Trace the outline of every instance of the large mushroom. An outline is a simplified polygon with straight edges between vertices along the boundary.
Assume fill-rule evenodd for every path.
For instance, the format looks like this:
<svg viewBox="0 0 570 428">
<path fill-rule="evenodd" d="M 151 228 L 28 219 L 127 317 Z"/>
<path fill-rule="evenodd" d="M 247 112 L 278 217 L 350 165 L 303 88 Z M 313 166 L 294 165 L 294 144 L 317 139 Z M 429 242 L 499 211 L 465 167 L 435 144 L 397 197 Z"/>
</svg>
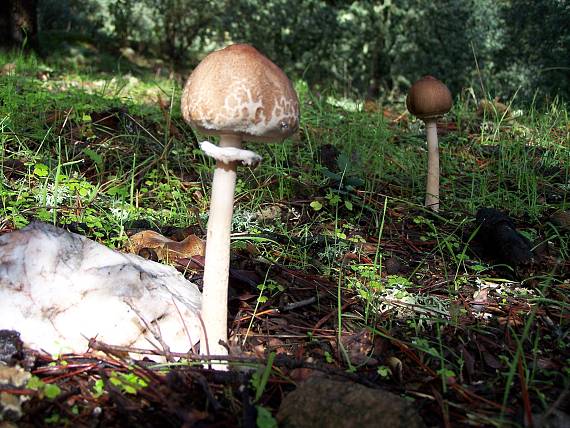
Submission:
<svg viewBox="0 0 570 428">
<path fill-rule="evenodd" d="M 219 146 L 204 140 L 200 145 L 205 154 L 216 159 L 207 232 L 202 309 L 203 330 L 200 342 L 200 352 L 204 355 L 227 355 L 227 305 L 230 250 L 230 236 L 236 178 L 236 168 L 239 163 L 250 166 L 256 166 L 262 158 L 252 151 L 242 149 L 242 141 L 281 141 L 295 132 L 299 124 L 299 110 L 298 97 L 289 80 L 281 69 L 250 45 L 236 44 L 210 54 L 197 66 L 188 79 L 183 92 L 181 103 L 183 117 L 192 126 L 203 134 L 220 136 Z"/>
<path fill-rule="evenodd" d="M 410 89 L 406 101 L 407 109 L 412 114 L 425 122 L 426 127 L 428 150 L 428 165 L 425 206 L 436 212 L 439 211 L 439 179 L 440 175 L 439 166 L 439 158 L 437 128 L 436 124 L 437 120 L 449 111 L 452 106 L 452 96 L 447 86 L 437 79 L 431 76 L 424 76 L 413 84 Z"/>
</svg>

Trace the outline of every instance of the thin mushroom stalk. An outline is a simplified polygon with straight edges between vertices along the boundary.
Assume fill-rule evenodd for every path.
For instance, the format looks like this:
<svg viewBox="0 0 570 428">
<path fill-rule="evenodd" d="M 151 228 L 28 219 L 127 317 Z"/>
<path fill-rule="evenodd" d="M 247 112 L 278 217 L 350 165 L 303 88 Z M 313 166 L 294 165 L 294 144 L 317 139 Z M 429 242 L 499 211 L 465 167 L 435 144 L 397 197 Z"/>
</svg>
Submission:
<svg viewBox="0 0 570 428">
<path fill-rule="evenodd" d="M 428 159 L 427 180 L 426 191 L 425 206 L 436 212 L 439 212 L 439 183 L 440 179 L 439 160 L 439 152 L 436 120 L 428 120 L 426 123 L 427 145 L 428 149 Z"/>
<path fill-rule="evenodd" d="M 230 254 L 230 237 L 235 188 L 237 176 L 237 160 L 226 163 L 221 160 L 217 160 L 213 177 L 209 219 L 207 229 L 207 241 L 205 256 L 204 281 L 202 305 L 207 308 L 217 307 L 217 311 L 202 311 L 202 317 L 205 327 L 202 332 L 200 341 L 202 352 L 207 355 L 226 355 L 227 351 L 223 344 L 209 341 L 207 337 L 220 338 L 221 343 L 227 343 L 227 307 L 218 303 L 227 302 Z M 241 138 L 234 136 L 222 136 L 219 144 L 221 148 L 229 147 L 241 149 Z"/>
<path fill-rule="evenodd" d="M 203 327 L 200 341 L 201 353 L 207 355 L 227 355 L 227 305 L 221 302 L 227 302 L 229 275 L 231 226 L 232 220 L 235 188 L 237 176 L 237 167 L 240 163 L 244 165 L 255 166 L 261 161 L 261 157 L 252 151 L 242 149 L 242 140 L 240 136 L 234 135 L 221 135 L 219 147 L 204 140 L 200 145 L 205 154 L 215 159 L 216 163 L 213 177 L 209 216 L 207 231 L 204 274 L 203 278 L 202 315 Z M 223 369 L 223 365 L 215 368 Z"/>
</svg>

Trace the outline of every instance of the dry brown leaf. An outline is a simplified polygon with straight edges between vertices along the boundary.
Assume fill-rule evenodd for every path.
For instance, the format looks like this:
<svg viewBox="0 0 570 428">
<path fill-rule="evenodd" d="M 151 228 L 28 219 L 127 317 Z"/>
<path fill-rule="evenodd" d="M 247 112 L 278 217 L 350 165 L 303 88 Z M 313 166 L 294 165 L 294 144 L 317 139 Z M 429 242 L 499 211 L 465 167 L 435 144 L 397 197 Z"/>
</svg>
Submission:
<svg viewBox="0 0 570 428">
<path fill-rule="evenodd" d="M 476 291 L 473 295 L 473 301 L 471 302 L 471 306 L 475 312 L 480 312 L 484 310 L 489 302 L 488 300 L 488 296 L 490 288 L 486 287 Z"/>
<path fill-rule="evenodd" d="M 498 317 L 497 319 L 498 323 L 502 326 L 507 325 L 514 327 L 521 327 L 524 323 L 522 319 L 520 317 L 516 316 L 508 316 L 504 317 Z"/>
<path fill-rule="evenodd" d="M 393 377 L 397 382 L 402 383 L 403 381 L 403 364 L 402 362 L 399 358 L 392 356 L 388 358 L 387 357 L 386 364 L 388 366 Z"/>
<path fill-rule="evenodd" d="M 498 97 L 491 100 L 482 99 L 479 103 L 477 111 L 477 115 L 481 117 L 486 116 L 494 115 L 501 116 L 506 113 L 506 117 L 510 117 L 509 107 L 503 103 L 499 101 Z"/>
<path fill-rule="evenodd" d="M 195 256 L 205 256 L 205 242 L 195 235 L 190 235 L 180 242 L 171 240 L 156 232 L 149 230 L 145 230 L 133 235 L 129 239 L 130 246 L 129 251 L 133 253 L 138 254 L 146 249 L 153 250 L 161 261 L 173 262 L 178 260 Z"/>
<path fill-rule="evenodd" d="M 482 354 L 483 359 L 486 365 L 491 368 L 497 370 L 502 368 L 502 364 L 501 363 L 494 355 L 489 352 L 485 350 Z"/>
<path fill-rule="evenodd" d="M 5 63 L 0 69 L 0 75 L 11 75 L 15 73 L 16 69 L 16 64 L 14 63 Z"/>
<path fill-rule="evenodd" d="M 359 244 L 360 249 L 362 253 L 369 255 L 372 254 L 376 254 L 378 251 L 379 244 L 378 243 L 374 243 L 364 242 L 366 243 Z"/>
<path fill-rule="evenodd" d="M 370 356 L 373 349 L 373 342 L 370 331 L 365 329 L 358 332 L 347 335 L 343 335 L 341 339 L 342 346 L 345 348 L 352 364 L 359 365 L 371 362 L 374 359 Z"/>
<path fill-rule="evenodd" d="M 270 338 L 268 344 L 267 344 L 269 349 L 270 349 L 277 354 L 287 354 L 287 351 L 285 347 L 285 343 L 281 340 L 277 338 Z"/>
<path fill-rule="evenodd" d="M 380 111 L 380 107 L 376 101 L 370 99 L 366 99 L 364 103 L 364 111 L 368 113 L 377 113 Z"/>
</svg>

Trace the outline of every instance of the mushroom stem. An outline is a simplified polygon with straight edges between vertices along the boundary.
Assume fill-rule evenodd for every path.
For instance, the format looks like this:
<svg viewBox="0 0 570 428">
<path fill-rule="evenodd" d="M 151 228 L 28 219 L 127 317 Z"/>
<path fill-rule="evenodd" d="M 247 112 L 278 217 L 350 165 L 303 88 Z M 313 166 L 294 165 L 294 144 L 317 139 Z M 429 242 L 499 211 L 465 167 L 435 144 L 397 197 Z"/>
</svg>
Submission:
<svg viewBox="0 0 570 428">
<path fill-rule="evenodd" d="M 204 325 L 200 341 L 200 352 L 204 355 L 227 355 L 227 348 L 219 342 L 227 344 L 227 307 L 230 252 L 230 237 L 236 179 L 237 161 L 227 163 L 217 160 L 213 178 L 207 234 L 205 257 L 205 266 L 203 279 L 202 318 Z M 241 137 L 233 135 L 222 135 L 218 146 L 223 147 L 241 148 Z"/>
<path fill-rule="evenodd" d="M 440 176 L 439 165 L 439 155 L 437 131 L 436 120 L 426 120 L 426 127 L 428 151 L 428 167 L 426 193 L 425 206 L 432 209 L 433 211 L 438 212 L 439 210 L 439 180 Z"/>
</svg>

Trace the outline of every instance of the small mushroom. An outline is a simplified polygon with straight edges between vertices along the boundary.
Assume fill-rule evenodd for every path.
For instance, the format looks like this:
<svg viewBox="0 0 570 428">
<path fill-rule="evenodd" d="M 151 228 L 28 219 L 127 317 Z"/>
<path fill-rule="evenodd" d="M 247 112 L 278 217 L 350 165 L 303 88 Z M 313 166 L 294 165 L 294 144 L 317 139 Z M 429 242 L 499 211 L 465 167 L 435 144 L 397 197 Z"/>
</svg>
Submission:
<svg viewBox="0 0 570 428">
<path fill-rule="evenodd" d="M 426 126 L 428 149 L 428 167 L 426 193 L 425 206 L 431 208 L 435 212 L 439 211 L 439 179 L 440 175 L 439 166 L 439 157 L 437 131 L 436 123 L 438 118 L 441 117 L 451 109 L 452 105 L 452 96 L 447 86 L 437 79 L 431 76 L 425 76 L 414 83 L 410 89 L 406 101 L 406 105 L 409 112 L 425 122 Z"/>
<path fill-rule="evenodd" d="M 227 355 L 227 304 L 230 252 L 230 236 L 236 178 L 237 163 L 255 167 L 261 160 L 261 156 L 251 151 L 242 149 L 242 141 L 281 141 L 295 132 L 299 125 L 299 108 L 298 97 L 289 80 L 280 68 L 251 46 L 243 44 L 235 44 L 210 54 L 197 66 L 188 79 L 182 95 L 181 106 L 183 117 L 192 126 L 203 134 L 220 136 L 219 146 L 206 141 L 199 143 L 205 154 L 216 160 L 212 189 L 206 244 L 202 313 L 203 329 L 200 344 L 200 352 L 204 355 Z"/>
</svg>

